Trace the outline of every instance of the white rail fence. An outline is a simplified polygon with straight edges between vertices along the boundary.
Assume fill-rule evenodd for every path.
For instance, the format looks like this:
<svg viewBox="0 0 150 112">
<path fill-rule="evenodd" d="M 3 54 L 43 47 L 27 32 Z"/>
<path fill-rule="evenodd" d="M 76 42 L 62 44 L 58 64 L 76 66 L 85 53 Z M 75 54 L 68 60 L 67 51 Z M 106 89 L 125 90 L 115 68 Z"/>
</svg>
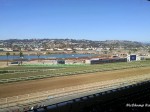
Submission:
<svg viewBox="0 0 150 112">
<path fill-rule="evenodd" d="M 84 93 L 88 94 L 87 93 L 94 91 L 98 91 L 96 90 L 102 91 L 115 88 L 121 87 L 138 83 L 138 82 L 150 80 L 150 74 L 145 74 L 147 75 L 140 75 L 132 77 L 118 79 L 105 81 L 92 83 L 88 84 L 80 85 L 76 86 L 68 87 L 57 89 L 46 91 L 39 92 L 33 93 L 22 95 L 10 97 L 5 98 L 1 98 L 0 101 L 0 107 L 1 109 L 4 108 L 20 105 L 23 105 L 34 102 L 38 102 L 42 100 L 46 100 L 51 99 L 52 103 L 55 99 L 56 100 L 65 96 L 72 95 L 79 95 Z"/>
<path fill-rule="evenodd" d="M 0 72 L 7 72 L 5 73 L 0 73 L 0 75 L 13 75 L 17 73 L 17 74 L 24 73 L 30 72 L 28 73 L 33 72 L 45 72 L 55 70 L 57 69 L 26 69 L 24 70 L 0 70 Z"/>
</svg>

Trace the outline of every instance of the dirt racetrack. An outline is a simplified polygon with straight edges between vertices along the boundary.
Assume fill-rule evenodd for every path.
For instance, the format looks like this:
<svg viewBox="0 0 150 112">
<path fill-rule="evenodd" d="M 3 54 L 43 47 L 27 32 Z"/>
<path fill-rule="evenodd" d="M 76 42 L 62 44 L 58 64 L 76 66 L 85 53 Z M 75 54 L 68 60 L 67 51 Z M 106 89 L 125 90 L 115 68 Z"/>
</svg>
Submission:
<svg viewBox="0 0 150 112">
<path fill-rule="evenodd" d="M 150 73 L 150 67 L 142 67 L 140 68 L 135 68 L 120 70 L 111 71 L 99 72 L 86 74 L 70 76 L 57 77 L 44 79 L 38 80 L 27 81 L 14 83 L 4 84 L 0 84 L 0 98 L 2 98 L 19 95 L 25 94 L 42 91 L 48 90 L 55 89 L 72 86 L 83 84 L 85 84 L 95 82 L 110 80 L 127 77 L 139 75 L 148 74 Z"/>
</svg>

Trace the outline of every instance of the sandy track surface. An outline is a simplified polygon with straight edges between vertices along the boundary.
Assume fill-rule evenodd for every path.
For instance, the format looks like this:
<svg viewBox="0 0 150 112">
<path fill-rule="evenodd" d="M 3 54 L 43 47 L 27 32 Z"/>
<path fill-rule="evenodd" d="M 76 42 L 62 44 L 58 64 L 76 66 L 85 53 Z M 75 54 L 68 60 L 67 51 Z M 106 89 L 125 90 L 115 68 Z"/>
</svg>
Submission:
<svg viewBox="0 0 150 112">
<path fill-rule="evenodd" d="M 150 67 L 144 67 L 140 68 L 136 68 L 120 70 L 111 71 L 99 72 L 86 74 L 71 76 L 56 77 L 52 78 L 45 79 L 39 80 L 27 81 L 14 83 L 4 84 L 0 84 L 0 98 L 9 97 L 19 95 L 26 94 L 34 92 L 44 91 L 47 90 L 56 89 L 60 88 L 73 86 L 83 84 L 87 84 L 89 83 L 102 81 L 111 80 L 115 79 L 128 77 L 133 76 L 146 74 L 150 73 Z"/>
</svg>

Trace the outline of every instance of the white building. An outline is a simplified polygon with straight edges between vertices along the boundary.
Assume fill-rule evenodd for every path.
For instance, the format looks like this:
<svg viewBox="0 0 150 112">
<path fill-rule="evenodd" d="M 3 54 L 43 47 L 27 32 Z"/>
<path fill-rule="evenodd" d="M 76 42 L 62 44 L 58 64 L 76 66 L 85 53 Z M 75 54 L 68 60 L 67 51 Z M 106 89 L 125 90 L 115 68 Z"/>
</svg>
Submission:
<svg viewBox="0 0 150 112">
<path fill-rule="evenodd" d="M 130 54 L 132 55 L 127 55 L 127 59 L 128 63 L 130 61 L 140 61 L 141 59 L 141 57 L 135 54 Z"/>
</svg>

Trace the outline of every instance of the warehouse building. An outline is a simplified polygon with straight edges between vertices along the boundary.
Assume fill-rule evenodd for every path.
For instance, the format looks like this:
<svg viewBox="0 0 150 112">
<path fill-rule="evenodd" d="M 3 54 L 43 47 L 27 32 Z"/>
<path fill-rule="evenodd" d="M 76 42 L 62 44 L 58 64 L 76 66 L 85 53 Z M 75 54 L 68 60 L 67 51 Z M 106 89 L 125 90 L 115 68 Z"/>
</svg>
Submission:
<svg viewBox="0 0 150 112">
<path fill-rule="evenodd" d="M 95 59 L 85 60 L 86 65 L 87 64 L 98 64 L 109 63 L 122 62 L 127 62 L 127 58 L 105 58 L 107 59 L 94 58 Z"/>
</svg>

